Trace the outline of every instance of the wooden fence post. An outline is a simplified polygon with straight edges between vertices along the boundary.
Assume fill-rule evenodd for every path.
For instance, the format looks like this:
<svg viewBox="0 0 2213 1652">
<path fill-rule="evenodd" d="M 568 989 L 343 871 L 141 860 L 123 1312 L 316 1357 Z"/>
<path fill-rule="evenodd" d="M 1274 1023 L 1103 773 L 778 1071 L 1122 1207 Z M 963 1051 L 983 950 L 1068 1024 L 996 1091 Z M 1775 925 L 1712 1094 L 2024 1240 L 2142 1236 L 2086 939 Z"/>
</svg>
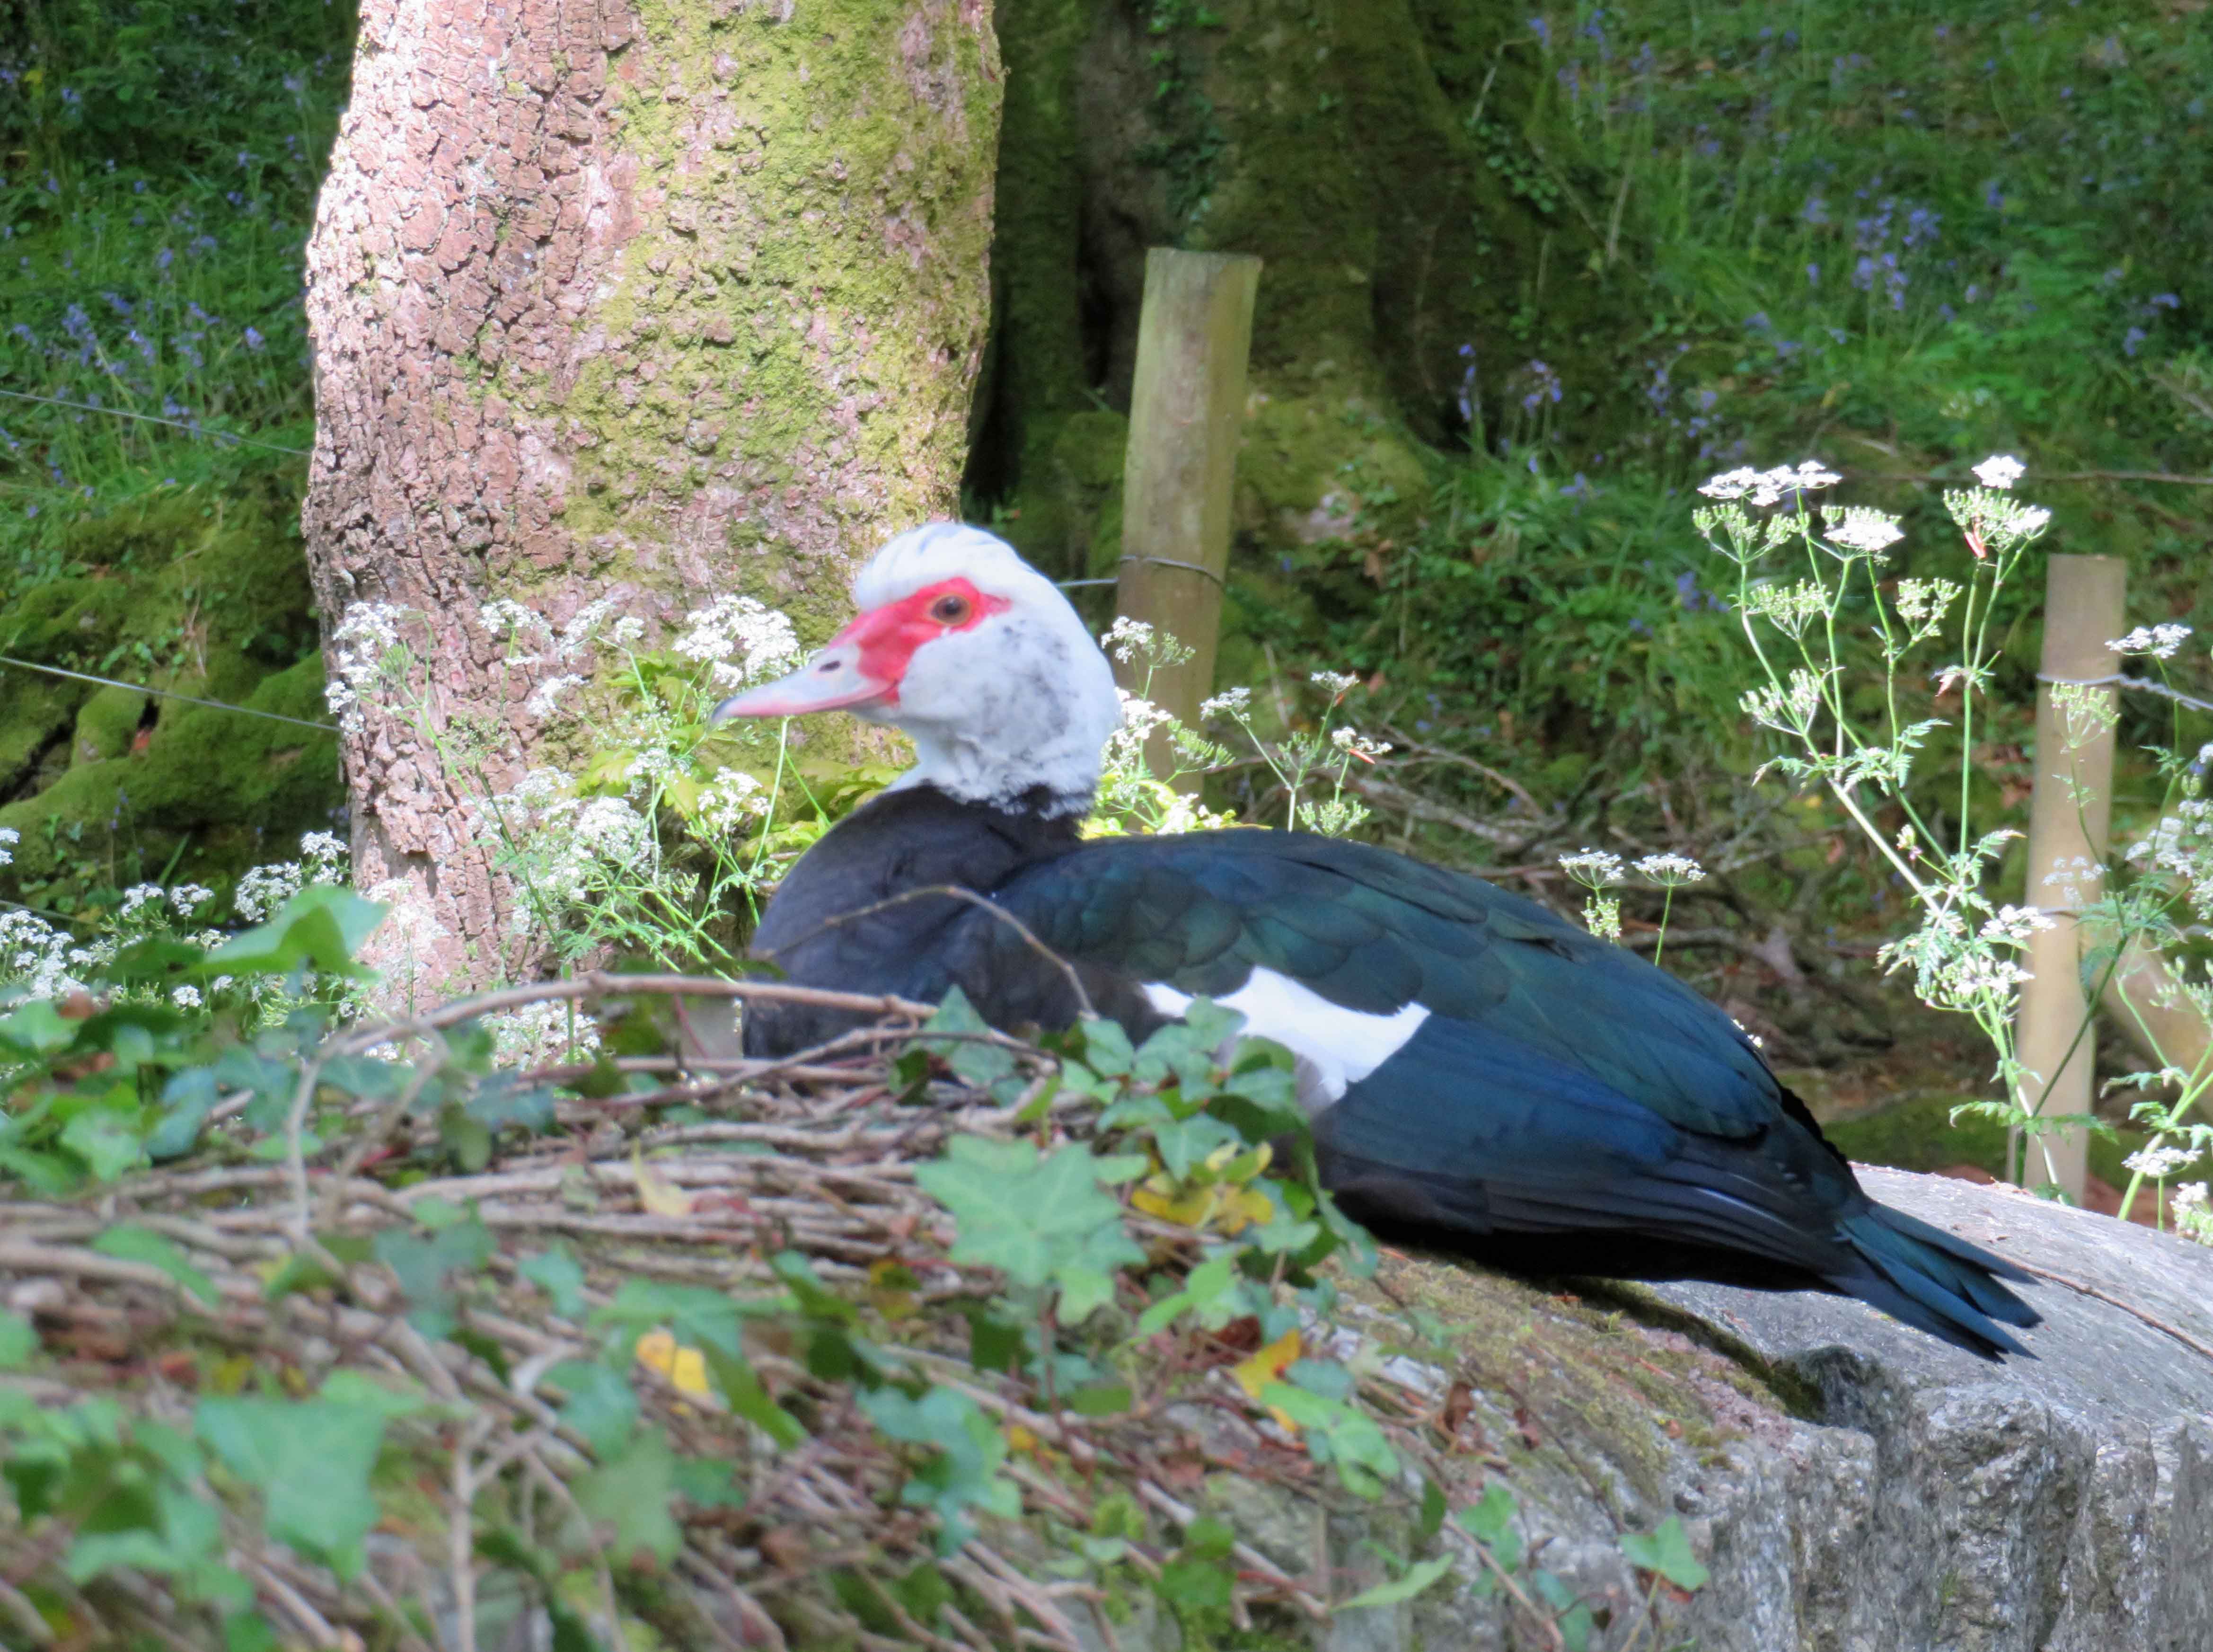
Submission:
<svg viewBox="0 0 2213 1652">
<path fill-rule="evenodd" d="M 1261 260 L 1258 257 L 1154 248 L 1148 253 L 1125 460 L 1122 546 L 1117 596 L 1117 613 L 1166 630 L 1196 651 L 1192 661 L 1155 675 L 1149 698 L 1187 723 L 1196 723 L 1200 703 L 1212 690 L 1228 541 L 1235 463 L 1242 421 L 1252 320 Z M 1129 668 L 1117 666 L 1125 686 L 1135 687 Z"/>
<path fill-rule="evenodd" d="M 2119 661 L 2106 643 L 2124 631 L 2125 564 L 2112 558 L 2057 555 L 2050 557 L 2036 718 L 2026 905 L 2041 908 L 2055 925 L 2032 936 L 2024 965 L 2034 976 L 2023 988 L 2015 1021 L 2016 1056 L 2029 1075 L 2023 1086 L 2031 1112 L 2076 1115 L 2089 1113 L 2094 1093 L 2094 1037 L 2081 978 L 2080 909 L 2100 898 L 2107 842 L 2114 742 L 2109 726 L 2070 748 L 2054 690 L 2068 683 L 2098 683 L 2114 675 Z M 2021 1176 L 2025 1186 L 2055 1180 L 2073 1204 L 2082 1204 L 2087 1174 L 2087 1133 L 2076 1128 L 2024 1143 Z M 2105 686 L 2094 690 L 2110 707 L 2119 690 Z"/>
</svg>

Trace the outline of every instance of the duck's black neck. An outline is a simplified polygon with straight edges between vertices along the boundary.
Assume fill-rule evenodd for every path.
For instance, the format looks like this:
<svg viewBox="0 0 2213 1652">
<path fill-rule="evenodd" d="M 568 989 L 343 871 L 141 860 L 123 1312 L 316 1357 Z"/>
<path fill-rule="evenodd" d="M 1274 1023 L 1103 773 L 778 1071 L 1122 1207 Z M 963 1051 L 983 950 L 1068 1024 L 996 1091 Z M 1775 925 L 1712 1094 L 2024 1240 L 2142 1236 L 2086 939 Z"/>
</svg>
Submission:
<svg viewBox="0 0 2213 1652">
<path fill-rule="evenodd" d="M 930 973 L 942 931 L 972 907 L 960 897 L 927 893 L 948 887 L 987 896 L 1021 870 L 1070 852 L 1080 842 L 1081 814 L 1047 814 L 1052 797 L 1041 789 L 1009 808 L 961 801 L 925 783 L 885 792 L 838 824 L 799 861 L 778 887 L 753 942 L 753 953 L 778 966 L 793 983 L 936 999 L 946 987 Z M 771 1053 L 814 1043 L 832 1021 L 779 1008 L 771 1013 L 749 1012 L 747 1047 Z"/>
</svg>

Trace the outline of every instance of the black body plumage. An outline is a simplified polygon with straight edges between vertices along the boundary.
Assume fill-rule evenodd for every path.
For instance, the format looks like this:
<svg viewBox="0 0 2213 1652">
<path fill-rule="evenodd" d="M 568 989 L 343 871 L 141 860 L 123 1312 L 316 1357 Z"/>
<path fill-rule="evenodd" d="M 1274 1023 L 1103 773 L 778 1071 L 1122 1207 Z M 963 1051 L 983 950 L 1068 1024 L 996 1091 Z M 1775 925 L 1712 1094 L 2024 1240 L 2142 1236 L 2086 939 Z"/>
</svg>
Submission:
<svg viewBox="0 0 2213 1652">
<path fill-rule="evenodd" d="M 837 826 L 794 868 L 771 903 L 754 945 L 800 983 L 936 1000 L 956 984 L 996 1027 L 1066 1026 L 1078 1012 L 1066 971 L 1037 952 L 1040 944 L 1074 967 L 1094 1005 L 1141 1038 L 1164 1017 L 1147 987 L 1224 998 L 1267 971 L 1343 1010 L 1386 1017 L 1417 1004 L 1428 1013 L 1384 1061 L 1320 1103 L 1314 1125 L 1324 1180 L 1363 1219 L 1478 1256 L 1538 1271 L 1637 1277 L 1698 1277 L 1780 1288 L 1817 1286 L 1857 1297 L 1982 1356 L 2022 1350 L 2003 1327 L 2034 1326 L 2039 1316 L 1996 1281 L 2027 1277 L 1994 1255 L 1869 1199 L 1813 1119 L 1727 1015 L 1664 971 L 1484 881 L 1362 844 L 1263 830 L 1080 841 L 1074 817 L 963 802 L 923 784 L 885 794 Z M 747 1052 L 785 1055 L 843 1031 L 850 1018 L 800 1007 L 760 1006 L 747 1015 Z M 994 910 L 955 896 L 918 893 L 949 884 L 987 898 Z"/>
</svg>

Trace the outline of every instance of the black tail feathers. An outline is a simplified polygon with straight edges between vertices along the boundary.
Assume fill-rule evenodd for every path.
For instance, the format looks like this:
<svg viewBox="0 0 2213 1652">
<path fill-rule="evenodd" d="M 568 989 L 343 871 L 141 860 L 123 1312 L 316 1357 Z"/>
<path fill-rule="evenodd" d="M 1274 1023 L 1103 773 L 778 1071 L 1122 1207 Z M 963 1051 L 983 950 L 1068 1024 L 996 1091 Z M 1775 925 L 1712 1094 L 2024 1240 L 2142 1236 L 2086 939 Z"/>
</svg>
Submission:
<svg viewBox="0 0 2213 1652">
<path fill-rule="evenodd" d="M 1831 1277 L 1832 1285 L 1955 1346 L 1993 1360 L 2003 1354 L 2034 1356 L 2002 1326 L 2028 1328 L 2041 1323 L 2041 1316 L 1997 1280 L 2027 1281 L 2030 1274 L 1986 1251 L 1895 1209 L 1875 1204 L 1843 1221 L 1842 1232 L 1863 1268 Z"/>
</svg>

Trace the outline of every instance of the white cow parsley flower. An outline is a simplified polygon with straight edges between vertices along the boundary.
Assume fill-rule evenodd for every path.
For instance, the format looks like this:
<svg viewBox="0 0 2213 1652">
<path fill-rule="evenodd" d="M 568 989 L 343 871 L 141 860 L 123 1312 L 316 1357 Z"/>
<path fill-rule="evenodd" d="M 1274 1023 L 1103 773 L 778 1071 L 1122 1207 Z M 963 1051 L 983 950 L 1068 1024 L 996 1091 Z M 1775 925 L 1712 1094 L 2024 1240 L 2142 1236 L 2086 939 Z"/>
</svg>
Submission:
<svg viewBox="0 0 2213 1652">
<path fill-rule="evenodd" d="M 1896 517 L 1867 506 L 1824 507 L 1828 526 L 1825 537 L 1833 546 L 1874 556 L 1905 537 Z"/>
<path fill-rule="evenodd" d="M 1649 880 L 1670 888 L 1702 881 L 1708 875 L 1703 867 L 1689 857 L 1676 853 L 1660 853 L 1643 856 L 1633 863 L 1633 869 Z"/>
<path fill-rule="evenodd" d="M 2123 1165 L 2133 1173 L 2143 1175 L 2156 1180 L 2163 1180 L 2194 1163 L 2202 1155 L 2199 1149 L 2177 1146 L 2147 1147 L 2126 1157 Z"/>
<path fill-rule="evenodd" d="M 1795 467 L 1783 466 L 1763 472 L 1743 467 L 1712 477 L 1698 490 L 1707 497 L 1722 500 L 1748 498 L 1755 507 L 1772 506 L 1790 493 L 1811 491 L 1837 485 L 1844 479 L 1816 461 L 1807 460 Z"/>
<path fill-rule="evenodd" d="M 2185 624 L 2169 623 L 2147 627 L 2139 625 L 2124 637 L 2108 641 L 2106 646 L 2116 653 L 2126 655 L 2148 654 L 2155 658 L 2163 660 L 2172 657 L 2192 633 L 2192 628 Z"/>
<path fill-rule="evenodd" d="M 1973 468 L 1973 473 L 1984 487 L 2001 491 L 2009 490 L 2025 472 L 2027 466 L 2017 458 L 2002 454 L 1990 456 Z"/>
<path fill-rule="evenodd" d="M 1558 856 L 1558 863 L 1571 881 L 1594 890 L 1621 881 L 1623 875 L 1623 864 L 1619 856 L 1611 852 L 1586 848 L 1575 854 Z"/>
</svg>

